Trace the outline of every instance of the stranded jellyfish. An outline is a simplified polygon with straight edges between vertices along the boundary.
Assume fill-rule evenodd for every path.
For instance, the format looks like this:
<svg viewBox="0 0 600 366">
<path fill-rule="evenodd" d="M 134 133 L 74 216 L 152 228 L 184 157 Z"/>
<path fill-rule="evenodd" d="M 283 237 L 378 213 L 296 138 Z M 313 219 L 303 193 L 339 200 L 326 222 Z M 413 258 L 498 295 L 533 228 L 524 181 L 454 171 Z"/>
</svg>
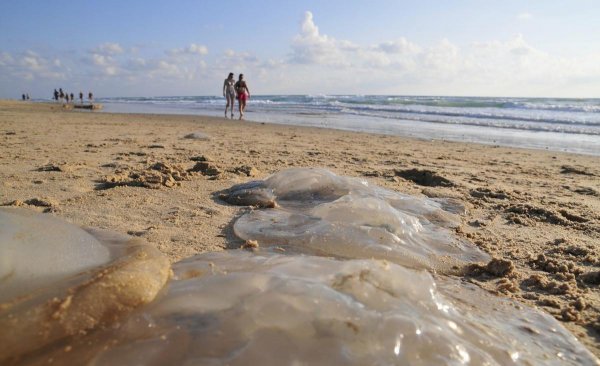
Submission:
<svg viewBox="0 0 600 366">
<path fill-rule="evenodd" d="M 34 354 L 27 360 L 31 364 L 42 363 L 50 359 L 57 363 L 105 365 L 129 364 L 152 365 L 282 365 L 299 364 L 322 365 L 371 365 L 375 364 L 420 365 L 471 364 L 475 365 L 544 364 L 594 364 L 595 358 L 551 316 L 489 294 L 475 287 L 468 287 L 455 279 L 436 279 L 428 271 L 410 269 L 381 260 L 345 260 L 303 255 L 281 255 L 264 252 L 233 251 L 203 254 L 180 261 L 173 266 L 174 276 L 155 301 L 136 311 L 127 319 L 112 327 L 100 329 L 84 337 L 74 337 L 41 354 Z"/>
<path fill-rule="evenodd" d="M 442 272 L 455 272 L 465 264 L 472 262 L 487 261 L 489 257 L 473 245 L 456 237 L 450 229 L 458 225 L 461 221 L 456 212 L 460 211 L 462 205 L 452 200 L 420 198 L 380 188 L 360 179 L 338 176 L 325 169 L 296 168 L 277 173 L 264 180 L 234 186 L 222 194 L 222 198 L 231 204 L 256 206 L 260 208 L 242 215 L 234 224 L 235 235 L 245 240 L 257 240 L 260 245 L 279 246 L 298 253 L 334 256 L 340 258 L 374 258 L 388 260 L 408 267 L 433 269 Z"/>
</svg>

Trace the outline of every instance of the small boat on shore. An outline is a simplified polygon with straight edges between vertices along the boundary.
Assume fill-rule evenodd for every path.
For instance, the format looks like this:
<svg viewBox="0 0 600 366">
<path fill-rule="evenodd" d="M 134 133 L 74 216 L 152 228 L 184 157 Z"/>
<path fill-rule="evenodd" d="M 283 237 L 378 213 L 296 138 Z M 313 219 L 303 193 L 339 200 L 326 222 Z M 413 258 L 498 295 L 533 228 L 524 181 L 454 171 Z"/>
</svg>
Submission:
<svg viewBox="0 0 600 366">
<path fill-rule="evenodd" d="M 81 109 L 98 110 L 103 108 L 102 104 L 95 104 L 91 103 L 89 104 L 75 104 L 72 106 L 76 109 Z"/>
</svg>

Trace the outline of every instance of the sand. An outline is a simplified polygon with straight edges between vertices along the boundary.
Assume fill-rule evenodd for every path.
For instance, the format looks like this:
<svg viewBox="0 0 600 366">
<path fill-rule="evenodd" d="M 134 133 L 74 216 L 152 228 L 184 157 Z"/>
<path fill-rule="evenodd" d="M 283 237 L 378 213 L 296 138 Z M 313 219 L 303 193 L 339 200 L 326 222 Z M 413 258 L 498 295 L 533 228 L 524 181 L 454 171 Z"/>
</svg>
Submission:
<svg viewBox="0 0 600 366">
<path fill-rule="evenodd" d="M 493 293 L 541 308 L 558 319 L 594 353 L 600 357 L 600 166 L 598 157 L 563 153 L 441 141 L 416 140 L 401 137 L 237 121 L 200 116 L 118 114 L 65 110 L 58 105 L 0 100 L 0 204 L 18 206 L 58 216 L 78 225 L 104 228 L 142 238 L 168 256 L 172 262 L 197 253 L 237 248 L 245 244 L 233 235 L 231 223 L 248 208 L 229 205 L 219 199 L 219 192 L 235 184 L 266 177 L 270 174 L 291 167 L 324 167 L 340 175 L 362 177 L 380 186 L 405 193 L 435 197 L 452 197 L 463 201 L 468 209 L 456 234 L 472 242 L 495 258 L 487 266 L 473 266 L 461 277 Z"/>
</svg>

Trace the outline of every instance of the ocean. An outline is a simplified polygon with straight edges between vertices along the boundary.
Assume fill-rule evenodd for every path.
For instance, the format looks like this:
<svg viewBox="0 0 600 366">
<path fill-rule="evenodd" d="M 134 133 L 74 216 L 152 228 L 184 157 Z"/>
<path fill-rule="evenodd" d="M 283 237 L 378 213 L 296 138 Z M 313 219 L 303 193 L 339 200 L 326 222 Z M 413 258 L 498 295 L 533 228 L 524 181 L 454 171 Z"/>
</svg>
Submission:
<svg viewBox="0 0 600 366">
<path fill-rule="evenodd" d="M 249 102 L 245 119 L 249 121 L 308 126 L 405 136 L 426 139 L 457 141 L 539 149 L 596 155 L 600 155 L 600 99 L 503 98 L 481 97 L 406 96 L 380 95 L 253 95 Z M 133 113 L 152 113 L 223 116 L 225 101 L 223 97 L 209 96 L 181 96 L 177 97 L 138 97 L 102 98 L 97 101 L 104 104 L 104 112 Z"/>
</svg>

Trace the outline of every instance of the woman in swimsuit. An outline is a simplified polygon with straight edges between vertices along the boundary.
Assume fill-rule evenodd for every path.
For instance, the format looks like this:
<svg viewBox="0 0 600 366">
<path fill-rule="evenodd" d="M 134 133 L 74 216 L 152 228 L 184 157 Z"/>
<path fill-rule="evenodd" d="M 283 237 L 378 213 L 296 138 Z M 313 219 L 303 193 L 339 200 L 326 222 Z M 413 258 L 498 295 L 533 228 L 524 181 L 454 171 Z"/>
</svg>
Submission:
<svg viewBox="0 0 600 366">
<path fill-rule="evenodd" d="M 225 110 L 225 117 L 227 117 L 227 111 L 229 107 L 231 111 L 231 118 L 235 117 L 234 116 L 234 112 L 233 114 L 235 95 L 236 97 L 234 75 L 233 73 L 229 73 L 228 78 L 224 80 L 223 91 L 223 96 L 226 97 L 227 104 Z"/>
<path fill-rule="evenodd" d="M 237 94 L 240 115 L 239 119 L 242 119 L 244 114 L 245 109 L 247 100 L 250 98 L 250 92 L 246 82 L 244 78 L 243 74 L 239 74 L 239 80 L 235 84 L 235 90 Z"/>
</svg>

